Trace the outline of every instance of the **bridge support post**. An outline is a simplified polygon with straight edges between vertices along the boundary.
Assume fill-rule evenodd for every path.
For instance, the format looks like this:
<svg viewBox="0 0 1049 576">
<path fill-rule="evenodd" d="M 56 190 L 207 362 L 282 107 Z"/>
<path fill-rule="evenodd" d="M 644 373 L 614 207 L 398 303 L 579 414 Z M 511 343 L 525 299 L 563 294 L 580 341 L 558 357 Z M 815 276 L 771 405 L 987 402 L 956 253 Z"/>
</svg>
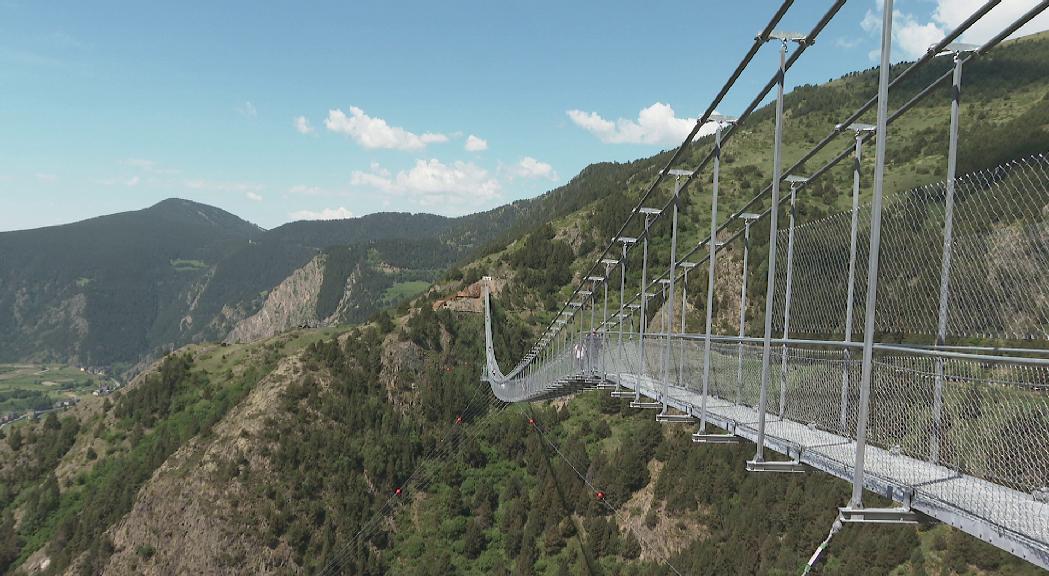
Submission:
<svg viewBox="0 0 1049 576">
<path fill-rule="evenodd" d="M 849 126 L 855 133 L 855 148 L 853 166 L 852 208 L 850 234 L 850 248 L 845 319 L 844 342 L 847 345 L 852 342 L 854 315 L 856 260 L 858 247 L 858 236 L 862 151 L 864 134 L 874 131 L 874 126 L 863 124 L 853 124 Z M 847 417 L 848 411 L 849 387 L 851 368 L 851 350 L 846 346 L 843 351 L 842 383 L 841 387 L 840 404 L 839 431 L 845 436 L 848 432 Z"/>
<path fill-rule="evenodd" d="M 748 275 L 750 240 L 750 228 L 752 221 L 759 217 L 757 214 L 745 213 L 739 215 L 744 221 L 744 253 L 742 269 L 741 289 L 739 311 L 739 326 L 738 331 L 739 341 L 738 345 L 737 384 L 735 404 L 740 406 L 742 399 L 744 345 L 743 340 L 745 335 L 746 313 L 748 298 Z"/>
<path fill-rule="evenodd" d="M 602 380 L 607 383 L 607 361 L 609 344 L 608 333 L 609 328 L 608 307 L 608 282 L 611 271 L 618 261 L 611 259 L 603 259 L 602 262 L 605 266 L 605 270 L 603 286 L 603 295 L 602 348 L 603 352 L 601 362 Z"/>
<path fill-rule="evenodd" d="M 619 380 L 622 381 L 623 366 L 628 362 L 627 358 L 627 349 L 631 348 L 625 341 L 620 348 Z M 633 399 L 637 392 L 624 389 L 619 389 L 611 393 L 612 397 Z M 623 307 L 627 312 L 623 314 L 623 320 L 627 321 L 633 318 L 633 313 L 641 308 L 639 304 L 633 304 Z M 630 331 L 634 330 L 631 322 L 628 326 Z"/>
<path fill-rule="evenodd" d="M 796 192 L 798 187 L 808 179 L 791 175 L 786 178 L 790 185 L 790 199 L 786 269 L 783 332 L 783 342 L 781 349 L 780 391 L 778 412 L 780 419 L 784 418 L 786 406 L 786 397 L 788 382 L 788 346 L 786 341 L 789 337 L 789 330 L 792 296 L 793 274 L 793 261 L 795 238 L 796 208 Z"/>
<path fill-rule="evenodd" d="M 634 402 L 638 403 L 641 399 L 640 391 L 641 381 L 644 377 L 645 367 L 645 338 L 647 314 L 647 286 L 649 231 L 649 214 L 644 214 L 644 230 L 642 262 L 642 275 L 640 292 L 639 337 L 638 347 L 639 351 L 639 368 L 635 385 Z"/>
<path fill-rule="evenodd" d="M 865 482 L 865 451 L 872 379 L 876 304 L 880 247 L 887 122 L 888 89 L 892 35 L 893 0 L 884 0 L 876 128 L 877 134 L 870 236 L 864 324 L 864 339 L 856 436 L 853 487 L 851 499 L 847 510 L 863 509 L 862 499 Z"/>
<path fill-rule="evenodd" d="M 567 344 L 568 337 L 567 332 L 565 329 L 567 322 L 564 322 L 559 329 L 559 334 L 560 354 L 563 355 L 567 352 L 568 347 Z M 562 321 L 564 318 L 562 315 Z"/>
<path fill-rule="evenodd" d="M 624 322 L 627 317 L 621 317 L 619 323 L 617 353 L 619 360 L 617 364 L 617 375 L 616 388 L 610 395 L 619 398 L 632 397 L 633 394 L 622 389 L 622 368 L 624 361 L 625 346 L 624 339 Z M 635 238 L 621 236 L 615 239 L 622 244 L 622 254 L 620 267 L 621 273 L 620 293 L 619 314 L 626 315 L 625 295 L 627 258 L 629 245 L 636 243 L 637 239 Z"/>
<path fill-rule="evenodd" d="M 594 290 L 596 290 L 596 282 L 592 281 L 591 285 L 590 308 L 590 333 L 595 333 L 596 298 L 594 296 Z"/>
<path fill-rule="evenodd" d="M 758 405 L 758 425 L 755 458 L 747 465 L 764 463 L 764 445 L 770 371 L 772 324 L 775 292 L 776 250 L 778 219 L 778 208 L 780 200 L 782 124 L 783 120 L 783 97 L 787 43 L 790 36 L 781 34 L 772 34 L 768 38 L 780 40 L 780 69 L 777 81 L 777 94 L 775 110 L 775 119 L 771 207 L 770 212 L 769 262 L 765 309 L 765 318 L 761 382 Z"/>
<path fill-rule="evenodd" d="M 572 306 L 576 308 L 576 345 L 582 345 L 583 339 L 583 307 L 581 303 L 575 306 Z"/>
<path fill-rule="evenodd" d="M 641 399 L 641 390 L 642 380 L 645 378 L 644 371 L 646 364 L 644 356 L 644 347 L 642 346 L 641 368 L 639 371 L 635 389 L 635 400 L 629 403 L 630 408 L 653 409 L 663 408 L 662 402 L 657 400 L 646 401 Z M 642 302 L 644 302 L 649 298 L 654 298 L 657 294 L 646 292 L 642 293 Z M 653 386 L 653 394 L 659 393 L 657 380 L 653 378 L 651 380 L 656 383 Z M 638 320 L 644 325 L 647 315 L 641 314 Z M 644 344 L 644 338 L 642 338 L 640 343 Z M 642 329 L 647 329 L 642 325 Z"/>
<path fill-rule="evenodd" d="M 625 318 L 620 317 L 618 329 L 617 352 L 617 356 L 619 360 L 617 363 L 617 374 L 616 389 L 612 393 L 613 396 L 622 389 L 622 369 L 623 338 Z M 622 256 L 620 262 L 621 278 L 619 312 L 620 315 L 624 314 L 625 299 L 625 281 L 627 261 L 627 243 L 623 241 L 622 248 Z"/>
<path fill-rule="evenodd" d="M 641 382 L 645 377 L 646 360 L 645 355 L 645 337 L 647 316 L 648 282 L 648 249 L 651 220 L 654 215 L 660 214 L 662 210 L 651 208 L 638 208 L 638 212 L 644 216 L 644 225 L 642 274 L 640 295 L 639 336 L 638 348 L 639 352 L 639 368 L 635 385 L 634 398 L 631 407 L 641 408 L 660 407 L 659 403 L 641 402 Z"/>
<path fill-rule="evenodd" d="M 605 276 L 606 280 L 603 285 L 603 313 L 601 337 L 602 343 L 601 347 L 602 351 L 601 364 L 602 380 L 605 381 L 607 374 L 607 349 L 608 341 L 607 337 L 608 327 L 608 289 L 607 280 L 610 269 L 606 264 L 606 271 Z"/>
<path fill-rule="evenodd" d="M 963 58 L 963 52 L 973 50 L 976 46 L 949 45 L 948 48 L 953 54 L 954 63 L 950 120 L 950 129 L 947 168 L 943 247 L 937 322 L 936 345 L 941 347 L 945 344 L 948 316 L 949 285 L 953 242 L 953 220 L 960 106 Z M 940 459 L 940 438 L 942 431 L 943 387 L 945 378 L 944 359 L 938 357 L 936 361 L 933 400 L 933 428 L 930 434 L 929 460 L 937 464 Z"/>
<path fill-rule="evenodd" d="M 686 170 L 670 170 L 669 174 L 675 176 L 672 215 L 672 232 L 670 261 L 668 278 L 665 283 L 665 291 L 664 306 L 665 312 L 664 329 L 666 333 L 664 355 L 662 408 L 655 420 L 662 422 L 689 422 L 692 418 L 687 414 L 668 414 L 668 407 L 670 368 L 672 357 L 673 310 L 675 302 L 674 284 L 677 265 L 677 250 L 678 218 L 680 201 L 681 177 L 691 176 L 691 172 Z"/>
<path fill-rule="evenodd" d="M 572 301 L 567 304 L 572 308 L 576 323 L 575 332 L 575 340 L 571 349 L 571 353 L 572 373 L 582 374 L 582 365 L 583 360 L 581 347 L 583 342 L 583 304 L 580 302 Z"/>
<path fill-rule="evenodd" d="M 683 335 L 687 333 L 686 324 L 687 284 L 688 274 L 697 264 L 690 262 L 680 262 L 679 267 L 683 270 L 682 280 L 680 324 L 679 332 Z M 679 341 L 678 385 L 686 388 L 690 387 L 685 382 L 684 368 L 686 349 L 686 341 L 683 337 Z"/>
<path fill-rule="evenodd" d="M 714 143 L 710 233 L 708 240 L 708 275 L 705 317 L 705 327 L 702 386 L 700 427 L 693 439 L 698 441 L 706 436 L 706 428 L 708 416 L 708 397 L 710 392 L 712 320 L 716 271 L 718 214 L 718 205 L 720 174 L 721 140 L 724 126 L 735 122 L 736 118 L 722 117 L 717 117 Z"/>
<path fill-rule="evenodd" d="M 661 401 L 664 407 L 662 412 L 666 412 L 666 396 L 669 390 L 669 368 L 670 360 L 668 352 L 670 341 L 670 333 L 671 329 L 667 327 L 673 315 L 669 313 L 668 302 L 672 300 L 672 292 L 669 288 L 670 283 L 670 279 L 665 278 L 660 280 L 662 301 L 661 322 L 664 333 L 662 360 L 662 367 L 660 381 L 662 385 L 662 396 Z"/>
</svg>

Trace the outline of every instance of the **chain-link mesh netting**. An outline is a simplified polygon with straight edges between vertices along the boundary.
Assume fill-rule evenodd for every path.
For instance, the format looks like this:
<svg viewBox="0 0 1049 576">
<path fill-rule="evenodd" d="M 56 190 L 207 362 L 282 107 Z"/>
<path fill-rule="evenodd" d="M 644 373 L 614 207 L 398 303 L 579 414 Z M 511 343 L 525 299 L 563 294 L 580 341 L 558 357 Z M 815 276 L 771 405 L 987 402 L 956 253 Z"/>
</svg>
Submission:
<svg viewBox="0 0 1049 576">
<path fill-rule="evenodd" d="M 916 494 L 1040 541 L 1049 541 L 1049 413 L 1049 366 L 935 357 L 895 352 L 877 355 L 872 376 L 866 469 L 869 475 L 915 490 Z M 817 345 L 774 347 L 770 356 L 770 379 L 767 391 L 766 434 L 769 441 L 785 445 L 800 454 L 817 455 L 846 471 L 854 464 L 860 369 L 859 354 L 846 355 L 843 349 Z M 703 340 L 692 336 L 672 338 L 669 362 L 664 354 L 668 343 L 664 335 L 646 336 L 644 369 L 636 333 L 599 349 L 596 363 L 611 379 L 624 382 L 632 390 L 640 386 L 645 397 L 660 399 L 665 386 L 670 398 L 684 399 L 698 416 L 701 404 Z M 708 416 L 716 422 L 730 423 L 735 430 L 758 429 L 763 346 L 755 343 L 712 342 Z M 585 374 L 593 365 L 577 360 L 573 347 L 586 339 L 575 338 L 563 353 L 555 354 L 533 372 L 519 375 L 516 381 L 522 391 L 544 398 L 552 388 Z M 937 424 L 935 402 L 937 375 L 942 373 L 942 406 Z M 787 358 L 785 374 L 781 374 L 782 358 Z"/>
<path fill-rule="evenodd" d="M 1049 544 L 1049 367 L 1038 359 L 948 354 L 877 344 L 874 353 L 865 457 L 866 474 L 989 525 Z M 760 342 L 717 337 L 710 344 L 708 394 L 704 400 L 705 341 L 702 335 L 648 333 L 642 346 L 635 326 L 629 327 L 620 343 L 618 334 L 603 335 L 600 346 L 575 331 L 561 348 L 522 370 L 503 377 L 488 344 L 493 387 L 500 399 L 533 400 L 574 391 L 602 376 L 651 400 L 675 400 L 675 404 L 754 440 L 763 417 L 767 442 L 779 450 L 829 464 L 826 468 L 850 475 L 855 462 L 861 366 L 859 348 L 823 341 L 774 342 L 770 350 L 765 415 L 759 411 L 764 349 Z M 1037 156 L 957 179 L 949 281 L 948 336 L 970 339 L 1049 340 L 1049 227 L 1049 158 Z M 876 327 L 881 334 L 934 336 L 939 310 L 946 184 L 921 187 L 886 200 L 883 222 Z M 834 341 L 843 337 L 852 213 L 844 213 L 795 227 L 790 336 L 815 335 Z M 862 331 L 870 211 L 867 205 L 860 212 L 857 247 L 854 340 Z M 787 239 L 785 229 L 778 243 L 779 264 L 774 323 L 783 330 Z"/>
<path fill-rule="evenodd" d="M 919 495 L 932 498 L 1043 542 L 1049 541 L 1049 503 L 1046 499 L 1049 477 L 1049 401 L 1049 367 L 1030 366 L 893 353 L 876 357 L 872 379 L 866 472 L 899 485 L 911 487 Z M 847 361 L 839 350 L 792 347 L 788 352 L 788 384 L 784 420 L 768 424 L 767 435 L 851 468 L 855 457 L 855 443 L 844 441 L 852 436 L 856 426 L 860 365 L 858 358 Z M 934 401 L 938 364 L 942 365 L 942 407 L 937 425 Z"/>
<path fill-rule="evenodd" d="M 948 290 L 947 336 L 1021 340 L 1049 340 L 1049 294 L 1037 289 L 1049 284 L 1049 158 L 1039 155 L 955 179 L 955 201 Z M 888 334 L 935 336 L 939 309 L 947 184 L 942 182 L 920 187 L 886 199 L 883 211 L 878 303 L 876 317 L 877 331 Z M 790 333 L 842 336 L 845 324 L 852 214 L 848 211 L 795 227 Z M 860 207 L 854 302 L 854 335 L 862 333 L 862 306 L 865 296 L 870 214 L 869 203 Z M 774 323 L 780 331 L 784 324 L 788 231 L 784 228 L 777 243 L 777 276 Z"/>
</svg>

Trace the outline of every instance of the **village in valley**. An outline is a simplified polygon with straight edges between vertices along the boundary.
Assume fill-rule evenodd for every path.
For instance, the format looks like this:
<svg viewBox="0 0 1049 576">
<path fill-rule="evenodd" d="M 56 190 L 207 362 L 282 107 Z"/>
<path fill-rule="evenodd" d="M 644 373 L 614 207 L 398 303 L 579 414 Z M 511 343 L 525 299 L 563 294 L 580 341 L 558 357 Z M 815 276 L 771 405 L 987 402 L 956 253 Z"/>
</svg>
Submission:
<svg viewBox="0 0 1049 576">
<path fill-rule="evenodd" d="M 58 364 L 0 364 L 0 429 L 18 421 L 36 419 L 50 412 L 66 410 L 76 405 L 86 396 L 107 396 L 124 385 L 111 375 L 107 369 L 99 367 L 81 367 Z"/>
</svg>

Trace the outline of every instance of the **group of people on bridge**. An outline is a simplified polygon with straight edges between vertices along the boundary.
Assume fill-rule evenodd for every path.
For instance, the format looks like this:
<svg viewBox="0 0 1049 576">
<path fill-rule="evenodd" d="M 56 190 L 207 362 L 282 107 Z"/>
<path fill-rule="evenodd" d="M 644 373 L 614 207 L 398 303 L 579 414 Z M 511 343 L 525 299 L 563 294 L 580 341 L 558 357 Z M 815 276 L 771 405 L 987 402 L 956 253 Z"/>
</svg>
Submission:
<svg viewBox="0 0 1049 576">
<path fill-rule="evenodd" d="M 579 372 L 588 376 L 597 376 L 599 371 L 597 363 L 597 359 L 600 355 L 603 337 L 593 330 L 576 343 L 573 347 L 573 358 L 575 359 Z"/>
</svg>

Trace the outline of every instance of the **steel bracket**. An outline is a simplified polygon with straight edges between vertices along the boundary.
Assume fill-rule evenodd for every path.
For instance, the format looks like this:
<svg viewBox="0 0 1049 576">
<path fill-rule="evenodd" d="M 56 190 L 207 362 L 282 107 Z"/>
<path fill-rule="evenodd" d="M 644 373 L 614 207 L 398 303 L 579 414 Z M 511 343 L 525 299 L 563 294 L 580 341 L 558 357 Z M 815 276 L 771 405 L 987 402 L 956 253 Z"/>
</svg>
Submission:
<svg viewBox="0 0 1049 576">
<path fill-rule="evenodd" d="M 740 443 L 741 439 L 732 433 L 720 434 L 710 434 L 697 432 L 692 435 L 692 441 L 695 443 L 718 444 L 733 444 Z"/>
<path fill-rule="evenodd" d="M 692 416 L 688 414 L 680 414 L 660 413 L 655 418 L 657 422 L 666 423 L 692 423 L 694 420 Z"/>
<path fill-rule="evenodd" d="M 844 523 L 867 523 L 890 524 L 917 524 L 918 516 L 909 508 L 902 507 L 876 508 L 852 507 L 839 507 L 839 520 Z"/>
<path fill-rule="evenodd" d="M 766 461 L 748 460 L 746 466 L 747 471 L 754 472 L 770 472 L 793 473 L 801 473 L 805 472 L 805 467 L 798 460 L 784 461 Z"/>
</svg>

